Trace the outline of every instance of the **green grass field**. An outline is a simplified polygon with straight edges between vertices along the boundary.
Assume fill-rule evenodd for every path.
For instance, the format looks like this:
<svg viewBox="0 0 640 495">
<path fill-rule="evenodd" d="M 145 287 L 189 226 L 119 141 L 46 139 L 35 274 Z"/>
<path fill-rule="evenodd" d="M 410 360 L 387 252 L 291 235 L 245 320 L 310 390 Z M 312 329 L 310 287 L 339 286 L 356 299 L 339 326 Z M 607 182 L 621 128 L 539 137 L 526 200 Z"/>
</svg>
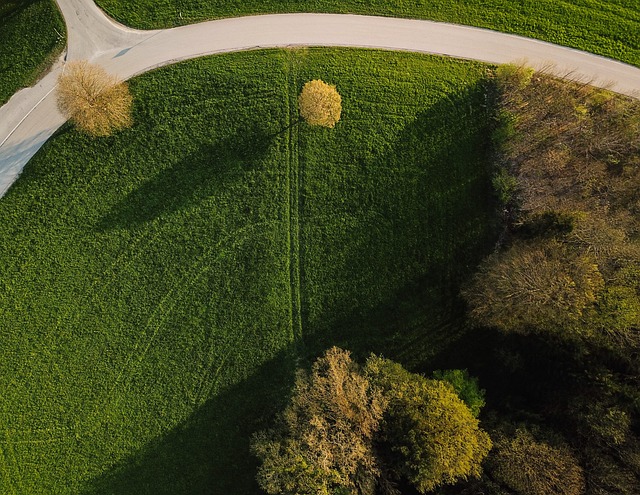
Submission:
<svg viewBox="0 0 640 495">
<path fill-rule="evenodd" d="M 640 66 L 640 7 L 637 0 L 569 0 L 561 2 L 554 0 L 371 0 L 184 0 L 177 2 L 166 0 L 97 0 L 98 4 L 112 16 L 125 24 L 144 29 L 176 26 L 213 18 L 264 13 L 295 12 L 333 12 L 421 18 L 472 25 L 531 37 L 581 49 Z"/>
<path fill-rule="evenodd" d="M 361 357 L 373 351 L 397 359 L 414 369 L 422 369 L 464 331 L 456 288 L 492 245 L 489 163 L 486 141 L 489 114 L 484 108 L 483 65 L 400 53 L 353 50 L 296 50 L 247 52 L 195 60 L 150 73 L 130 82 L 135 98 L 135 127 L 110 138 L 92 140 L 67 127 L 43 147 L 0 203 L 0 427 L 0 492 L 4 494 L 255 494 L 255 462 L 247 450 L 251 433 L 263 427 L 284 400 L 295 366 L 306 363 L 331 344 L 344 345 Z M 297 120 L 296 96 L 305 81 L 319 77 L 336 85 L 343 97 L 343 117 L 334 130 L 311 128 Z"/>
<path fill-rule="evenodd" d="M 65 44 L 65 29 L 62 17 L 53 0 L 37 0 L 15 1 L 0 0 L 0 105 L 4 104 L 18 89 L 28 86 L 34 83 L 40 75 L 55 59 L 61 52 Z"/>
</svg>

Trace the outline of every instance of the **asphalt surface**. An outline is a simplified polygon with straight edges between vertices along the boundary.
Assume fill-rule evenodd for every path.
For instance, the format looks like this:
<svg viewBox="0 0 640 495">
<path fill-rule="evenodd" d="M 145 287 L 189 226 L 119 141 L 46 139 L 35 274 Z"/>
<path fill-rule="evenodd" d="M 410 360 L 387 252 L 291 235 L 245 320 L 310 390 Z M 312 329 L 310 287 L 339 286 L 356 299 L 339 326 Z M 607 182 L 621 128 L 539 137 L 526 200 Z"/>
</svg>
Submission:
<svg viewBox="0 0 640 495">
<path fill-rule="evenodd" d="M 86 59 L 104 66 L 106 70 L 126 79 L 164 65 L 209 54 L 261 48 L 304 46 L 329 46 L 362 47 L 436 54 L 497 64 L 523 61 L 535 68 L 550 68 L 559 76 L 585 81 L 634 97 L 640 97 L 640 68 L 588 53 L 535 40 L 478 28 L 419 20 L 339 14 L 286 14 L 251 16 L 212 21 L 166 30 L 140 31 L 127 28 L 110 19 L 90 0 L 56 0 L 67 24 L 68 42 L 66 53 L 43 79 L 33 87 L 19 91 L 7 104 L 0 108 L 0 197 L 8 190 L 28 161 L 44 143 L 66 121 L 57 109 L 55 88 L 58 75 L 64 70 L 65 61 Z"/>
</svg>

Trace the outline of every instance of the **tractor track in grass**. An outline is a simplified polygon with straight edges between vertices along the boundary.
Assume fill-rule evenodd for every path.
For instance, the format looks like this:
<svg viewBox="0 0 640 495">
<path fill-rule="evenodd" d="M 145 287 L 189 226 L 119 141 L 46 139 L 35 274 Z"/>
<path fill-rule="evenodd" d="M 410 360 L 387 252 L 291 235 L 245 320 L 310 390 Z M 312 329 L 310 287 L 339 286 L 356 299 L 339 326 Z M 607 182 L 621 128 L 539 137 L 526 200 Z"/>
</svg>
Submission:
<svg viewBox="0 0 640 495">
<path fill-rule="evenodd" d="M 299 222 L 300 208 L 299 132 L 299 127 L 297 117 L 297 80 L 295 52 L 291 52 L 287 60 L 287 83 L 288 87 L 287 114 L 287 164 L 288 172 L 287 176 L 289 197 L 288 214 L 289 226 L 289 257 L 291 312 L 291 324 L 292 342 L 301 344 L 303 335 L 301 308 L 300 263 L 300 226 Z"/>
</svg>

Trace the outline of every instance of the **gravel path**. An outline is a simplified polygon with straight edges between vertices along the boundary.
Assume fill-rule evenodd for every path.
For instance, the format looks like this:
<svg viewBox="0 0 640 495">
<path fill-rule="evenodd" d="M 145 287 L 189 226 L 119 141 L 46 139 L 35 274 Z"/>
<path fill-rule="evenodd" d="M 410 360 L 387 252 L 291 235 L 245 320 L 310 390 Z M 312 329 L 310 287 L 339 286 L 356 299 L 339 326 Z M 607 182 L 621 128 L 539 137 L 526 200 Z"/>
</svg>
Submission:
<svg viewBox="0 0 640 495">
<path fill-rule="evenodd" d="M 19 91 L 0 111 L 0 198 L 17 178 L 27 162 L 65 120 L 55 105 L 55 88 L 57 77 L 64 68 L 65 60 L 87 59 L 126 79 L 157 67 L 204 55 L 257 48 L 296 46 L 331 46 L 364 47 L 437 54 L 498 64 L 523 60 L 537 68 L 553 66 L 556 73 L 583 80 L 632 96 L 640 96 L 640 68 L 595 55 L 535 40 L 478 28 L 419 20 L 339 14 L 286 14 L 251 16 L 218 20 L 171 29 L 151 31 L 132 30 L 111 20 L 90 0 L 56 0 L 67 24 L 68 40 L 67 53 L 36 86 Z"/>
</svg>

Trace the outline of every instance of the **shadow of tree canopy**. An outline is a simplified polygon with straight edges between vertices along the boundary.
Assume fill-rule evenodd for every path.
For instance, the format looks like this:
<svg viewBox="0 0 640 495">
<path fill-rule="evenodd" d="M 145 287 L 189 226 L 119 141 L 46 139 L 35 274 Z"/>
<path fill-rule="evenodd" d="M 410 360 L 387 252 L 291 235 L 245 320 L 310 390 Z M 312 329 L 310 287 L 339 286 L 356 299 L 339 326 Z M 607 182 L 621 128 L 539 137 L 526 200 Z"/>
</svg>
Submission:
<svg viewBox="0 0 640 495">
<path fill-rule="evenodd" d="M 363 159 L 355 151 L 351 158 L 354 178 L 334 184 L 344 192 L 333 195 L 341 201 L 322 208 L 327 214 L 303 202 L 301 220 L 301 274 L 303 287 L 309 283 L 320 302 L 313 307 L 303 299 L 303 318 L 306 335 L 313 334 L 320 344 L 319 353 L 328 346 L 338 344 L 347 347 L 363 358 L 374 349 L 415 369 L 428 367 L 427 362 L 456 335 L 464 331 L 464 305 L 458 295 L 459 287 L 494 245 L 497 231 L 492 221 L 495 205 L 491 199 L 489 125 L 490 117 L 483 106 L 487 89 L 483 82 L 436 102 L 403 128 L 388 152 Z M 344 229 L 345 218 L 359 219 Z M 317 219 L 322 213 L 324 225 L 318 225 Z M 317 199 L 317 191 L 306 191 Z"/>
<path fill-rule="evenodd" d="M 253 375 L 246 380 L 212 398 L 194 412 L 188 420 L 164 436 L 148 444 L 145 449 L 115 466 L 105 475 L 94 480 L 82 493 L 87 494 L 198 494 L 253 494 L 259 491 L 254 474 L 258 463 L 249 452 L 249 444 L 252 433 L 269 426 L 265 419 L 271 417 L 283 407 L 289 390 L 293 382 L 295 351 L 290 348 L 278 352 L 274 358 L 256 369 Z"/>
<path fill-rule="evenodd" d="M 255 168 L 260 159 L 265 156 L 273 139 L 278 135 L 270 134 L 256 126 L 235 133 L 213 144 L 202 145 L 198 150 L 163 170 L 130 193 L 105 216 L 98 222 L 98 230 L 104 231 L 116 228 L 130 228 L 153 220 L 161 216 L 173 213 L 202 199 L 225 187 L 230 181 Z"/>
<path fill-rule="evenodd" d="M 487 222 L 494 205 L 478 209 L 478 197 L 485 201 L 490 195 L 486 125 L 489 119 L 479 109 L 485 94 L 482 86 L 475 86 L 460 94 L 435 103 L 401 131 L 391 149 L 377 156 L 362 159 L 354 149 L 351 163 L 361 168 L 351 183 L 342 185 L 352 194 L 346 204 L 322 204 L 324 226 L 319 224 L 318 212 L 311 209 L 305 195 L 314 194 L 304 187 L 309 173 L 301 163 L 301 270 L 303 338 L 260 367 L 244 381 L 211 398 L 186 421 L 89 483 L 83 494 L 259 494 L 255 478 L 257 462 L 248 449 L 252 433 L 268 426 L 274 414 L 282 409 L 291 386 L 295 367 L 309 363 L 333 344 L 352 350 L 358 360 L 373 352 L 395 359 L 415 370 L 425 370 L 451 349 L 449 344 L 468 330 L 463 320 L 463 305 L 457 295 L 459 286 L 493 244 L 494 231 Z M 128 227 L 180 208 L 217 187 L 223 187 L 225 178 L 249 165 L 253 157 L 264 154 L 269 145 L 269 136 L 251 133 L 205 147 L 144 184 L 104 219 L 101 228 Z M 329 269 L 316 283 L 338 282 L 327 290 L 340 290 L 339 298 L 325 297 L 311 320 L 309 298 L 325 296 L 315 291 L 311 257 Z M 392 191 L 378 182 L 378 171 L 401 166 L 405 162 L 413 165 Z M 348 215 L 363 222 L 350 230 L 341 230 L 335 239 L 322 235 Z M 444 203 L 436 196 L 416 201 L 414 194 L 431 190 L 436 186 L 453 198 L 467 198 Z M 467 163 L 470 148 L 478 155 L 473 163 Z M 466 125 L 469 117 L 477 120 L 478 126 Z M 340 252 L 339 263 L 332 259 L 331 252 Z M 457 222 L 448 235 L 443 235 L 451 222 Z M 439 142 L 425 137 L 445 135 Z"/>
</svg>

